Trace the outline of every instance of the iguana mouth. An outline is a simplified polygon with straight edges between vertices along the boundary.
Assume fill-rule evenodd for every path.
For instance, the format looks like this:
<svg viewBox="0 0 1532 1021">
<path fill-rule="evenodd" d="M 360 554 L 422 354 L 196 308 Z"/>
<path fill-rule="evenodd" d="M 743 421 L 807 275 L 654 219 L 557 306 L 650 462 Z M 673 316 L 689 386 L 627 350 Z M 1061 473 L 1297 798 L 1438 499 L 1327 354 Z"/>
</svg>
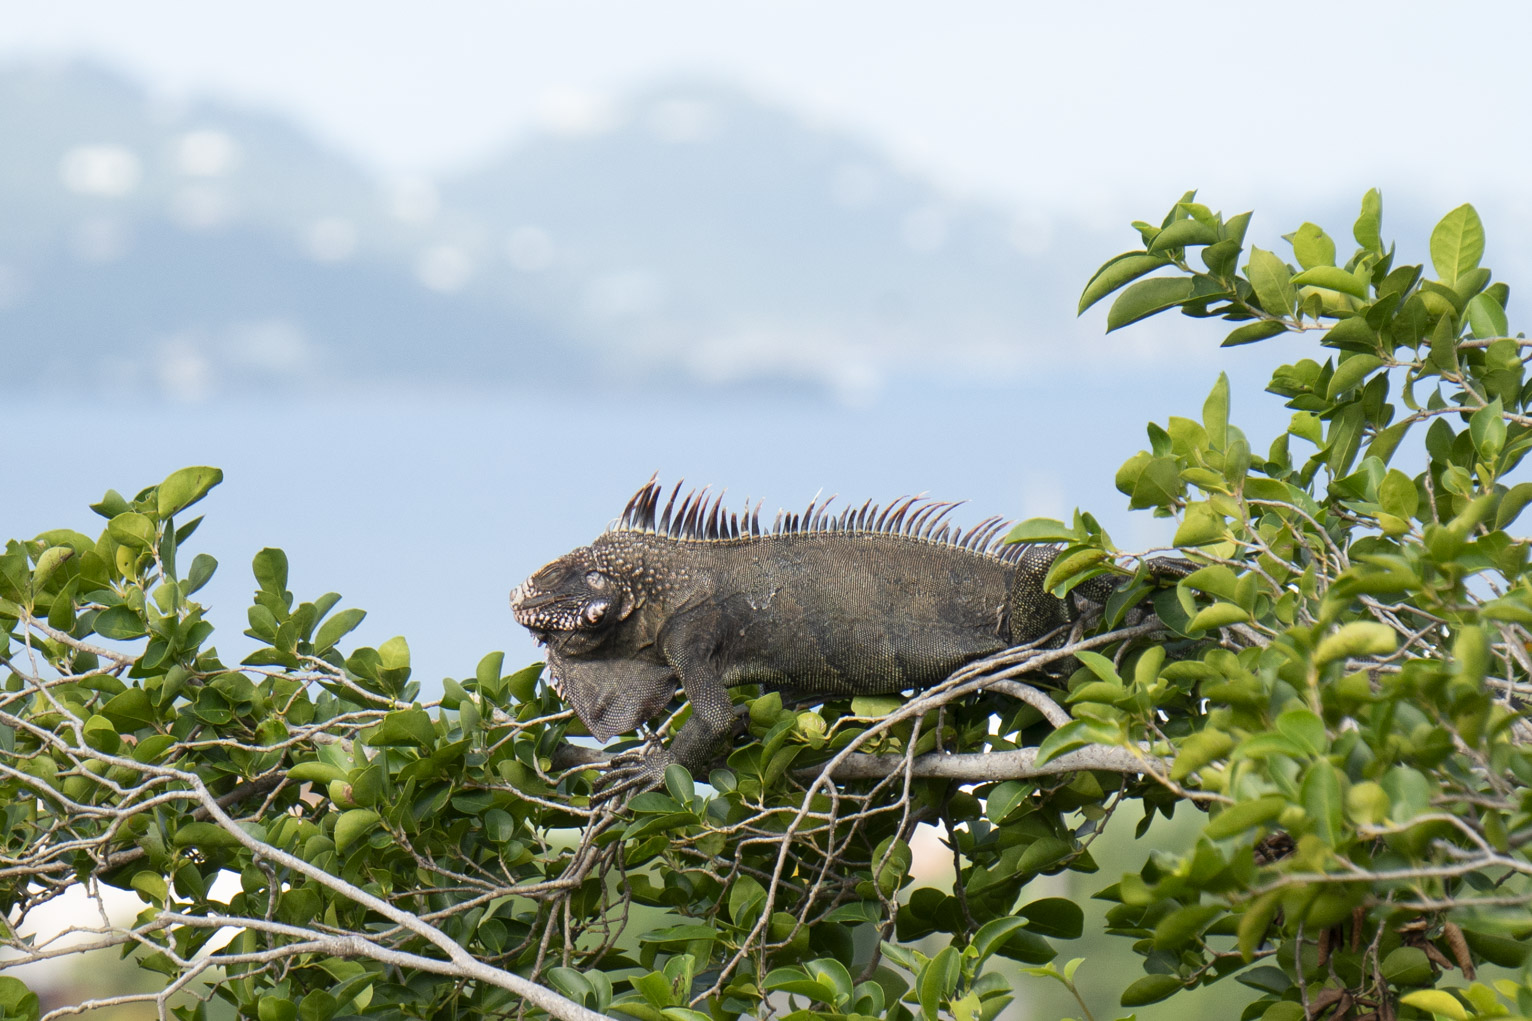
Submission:
<svg viewBox="0 0 1532 1021">
<path fill-rule="evenodd" d="M 512 609 L 516 621 L 546 641 L 548 632 L 565 632 L 577 630 L 586 625 L 584 601 L 565 596 L 551 595 L 513 600 Z"/>
</svg>

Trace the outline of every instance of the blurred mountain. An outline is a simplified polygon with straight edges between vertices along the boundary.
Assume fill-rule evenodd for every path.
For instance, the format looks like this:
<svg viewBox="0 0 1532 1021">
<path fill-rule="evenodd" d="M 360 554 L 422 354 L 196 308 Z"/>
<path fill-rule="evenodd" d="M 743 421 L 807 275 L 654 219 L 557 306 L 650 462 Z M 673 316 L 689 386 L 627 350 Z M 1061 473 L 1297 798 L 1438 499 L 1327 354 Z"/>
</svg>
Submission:
<svg viewBox="0 0 1532 1021">
<path fill-rule="evenodd" d="M 580 110 L 510 144 L 492 161 L 439 181 L 382 181 L 277 117 L 210 100 L 182 104 L 151 96 L 127 78 L 85 63 L 0 67 L 0 134 L 8 143 L 0 169 L 0 343 L 38 386 L 87 384 L 152 390 L 190 398 L 266 388 L 445 387 L 641 381 L 827 389 L 854 398 L 901 376 L 947 374 L 953 381 L 1016 376 L 1037 363 L 1068 328 L 1082 267 L 1058 259 L 1056 229 L 1044 218 L 947 197 L 858 140 L 713 82 L 677 82 L 629 97 L 617 108 Z M 1099 261 L 1103 241 L 1077 239 Z"/>
</svg>

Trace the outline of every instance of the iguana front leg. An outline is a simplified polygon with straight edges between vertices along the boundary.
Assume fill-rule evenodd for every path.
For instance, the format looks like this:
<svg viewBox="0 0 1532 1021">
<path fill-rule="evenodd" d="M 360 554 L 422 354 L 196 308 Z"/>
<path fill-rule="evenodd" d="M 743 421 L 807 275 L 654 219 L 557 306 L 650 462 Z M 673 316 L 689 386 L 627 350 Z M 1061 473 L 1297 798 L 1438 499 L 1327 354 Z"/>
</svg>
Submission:
<svg viewBox="0 0 1532 1021">
<path fill-rule="evenodd" d="M 718 636 L 726 631 L 722 611 L 705 605 L 676 616 L 660 632 L 658 644 L 662 656 L 679 678 L 691 710 L 690 715 L 668 747 L 622 757 L 626 760 L 603 778 L 600 796 L 603 800 L 621 793 L 651 789 L 663 783 L 665 770 L 672 762 L 684 765 L 695 776 L 702 772 L 727 743 L 734 730 L 736 719 L 727 688 L 715 664 Z"/>
</svg>

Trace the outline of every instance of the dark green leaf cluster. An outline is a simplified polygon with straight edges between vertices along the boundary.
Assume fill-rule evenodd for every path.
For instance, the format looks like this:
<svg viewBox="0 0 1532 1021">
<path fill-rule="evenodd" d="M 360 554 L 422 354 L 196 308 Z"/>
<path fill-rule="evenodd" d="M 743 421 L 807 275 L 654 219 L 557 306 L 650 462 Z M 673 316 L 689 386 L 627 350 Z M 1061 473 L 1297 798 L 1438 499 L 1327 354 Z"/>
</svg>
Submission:
<svg viewBox="0 0 1532 1021">
<path fill-rule="evenodd" d="M 1022 647 L 966 667 L 929 692 L 818 702 L 741 688 L 734 695 L 746 732 L 704 782 L 673 765 L 663 785 L 615 807 L 592 802 L 603 758 L 535 666 L 508 674 L 498 652 L 424 700 L 403 637 L 359 649 L 346 642 L 364 615 L 332 594 L 299 600 L 280 549 L 257 552 L 246 632 L 260 647 L 236 666 L 221 662 L 198 593 L 218 564 L 187 546 L 200 520 L 184 514 L 222 478 L 215 468 L 186 468 L 129 500 L 112 491 L 94 508 L 106 521 L 96 538 L 66 528 L 8 544 L 0 558 L 0 792 L 7 822 L 0 851 L 1 941 L 17 963 L 49 956 L 24 929 L 38 908 L 81 883 L 129 890 L 143 909 L 92 934 L 162 979 L 162 1006 L 189 1021 L 214 997 L 259 1020 L 618 1015 L 646 1021 L 726 1021 L 750 1015 L 990 1021 L 1013 1000 L 1018 971 L 1062 985 L 1086 1007 L 1074 962 L 1055 959 L 1086 927 L 1081 905 L 1028 887 L 1039 876 L 1097 871 L 1092 846 L 1121 807 L 1196 823 L 1188 846 L 1147 848 L 1127 875 L 1099 880 L 1109 929 L 1142 957 L 1144 974 L 1114 986 L 1135 1009 L 1232 976 L 1248 990 L 1243 1018 L 1532 1017 L 1532 984 L 1479 970 L 1523 967 L 1532 927 L 1532 725 L 1532 571 L 1516 523 L 1532 492 L 1517 476 L 1532 439 L 1526 339 L 1509 334 L 1507 288 L 1481 267 L 1484 231 L 1471 206 L 1449 212 L 1430 237 L 1431 268 L 1395 265 L 1375 191 L 1364 199 L 1350 259 L 1313 223 L 1286 236 L 1295 264 L 1245 243 L 1249 214 L 1226 220 L 1187 196 L 1088 283 L 1081 310 L 1114 293 L 1113 330 L 1168 309 L 1237 324 L 1226 343 L 1315 335 L 1320 350 L 1277 369 L 1268 387 L 1292 412 L 1282 435 L 1256 445 L 1233 422 L 1228 380 L 1218 380 L 1199 414 L 1158 424 L 1115 480 L 1132 507 L 1174 518 L 1182 565 L 1168 588 L 1147 559 L 1123 555 L 1093 516 L 1023 522 L 1011 540 L 1063 544 L 1043 584 L 1058 595 L 1106 573 L 1120 580 L 1101 613 L 1052 648 Z M 690 710 L 680 701 L 613 752 L 669 740 Z M 4 1016 L 37 1019 L 41 1006 L 19 980 L 0 975 Z M 919 830 L 940 825 L 949 879 L 917 854 Z"/>
<path fill-rule="evenodd" d="M 1231 422 L 1227 380 L 1214 387 L 1199 421 L 1179 418 L 1149 429 L 1150 446 L 1123 465 L 1116 482 L 1134 505 L 1179 519 L 1174 542 L 1201 566 L 1155 602 L 1162 623 L 1187 638 L 1222 636 L 1221 644 L 1160 671 L 1194 685 L 1207 710 L 1183 735 L 1138 719 L 1125 736 L 1150 743 L 1170 765 L 1164 776 L 1210 811 L 1193 852 L 1151 855 L 1142 869 L 1106 890 L 1112 931 L 1135 939 L 1148 973 L 1126 992 L 1124 1004 L 1148 1003 L 1232 973 L 1261 994 L 1245 1017 L 1504 1016 L 1496 990 L 1479 983 L 1446 991 L 1451 971 L 1470 979 L 1481 964 L 1521 965 L 1531 932 L 1528 843 L 1532 843 L 1532 732 L 1526 721 L 1532 592 L 1527 539 L 1511 531 L 1532 490 L 1514 476 L 1532 442 L 1526 339 L 1508 334 L 1507 289 L 1483 267 L 1484 229 L 1471 205 L 1447 213 L 1429 239 L 1434 280 L 1421 266 L 1399 265 L 1380 239 L 1381 203 L 1376 190 L 1365 197 L 1353 233 L 1359 248 L 1339 267 L 1334 240 L 1311 222 L 1285 236 L 1297 265 L 1253 246 L 1242 274 L 1236 268 L 1249 216 L 1225 220 L 1185 196 L 1158 228 L 1137 223 L 1145 249 L 1107 262 L 1088 285 L 1081 308 L 1120 290 L 1107 321 L 1113 329 L 1168 309 L 1241 322 L 1224 344 L 1314 332 L 1330 357 L 1282 365 L 1267 389 L 1287 400 L 1292 422 L 1262 455 Z M 1532 1012 L 1532 992 L 1514 983 L 1497 987 L 1523 1013 Z M 1202 247 L 1202 269 L 1187 261 L 1193 247 Z"/>
</svg>

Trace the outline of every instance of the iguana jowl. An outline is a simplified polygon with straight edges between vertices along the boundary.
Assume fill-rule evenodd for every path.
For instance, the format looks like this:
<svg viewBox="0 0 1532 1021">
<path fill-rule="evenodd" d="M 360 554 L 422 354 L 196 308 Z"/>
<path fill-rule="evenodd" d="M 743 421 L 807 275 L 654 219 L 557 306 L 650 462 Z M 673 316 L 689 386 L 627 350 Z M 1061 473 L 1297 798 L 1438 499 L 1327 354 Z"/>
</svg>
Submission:
<svg viewBox="0 0 1532 1021">
<path fill-rule="evenodd" d="M 679 484 L 660 513 L 661 488 L 652 480 L 634 495 L 620 519 L 604 535 L 543 567 L 510 594 L 514 617 L 548 647 L 548 666 L 557 689 L 595 737 L 604 741 L 658 714 L 681 687 L 693 710 L 665 754 L 645 756 L 635 772 L 656 781 L 671 760 L 701 771 L 727 742 L 736 723 L 727 689 L 744 684 L 827 696 L 893 693 L 935 685 L 964 663 L 1047 635 L 1076 617 L 1073 607 L 1045 591 L 1042 583 L 1056 552 L 1050 548 L 1003 543 L 1006 522 L 995 516 L 963 532 L 944 521 L 956 504 L 905 497 L 882 509 L 869 504 L 832 515 L 823 506 L 778 518 L 775 527 L 761 528 L 758 509 L 740 516 L 722 510 L 722 498 L 691 492 L 676 506 Z M 1110 581 L 1095 578 L 1084 593 L 1097 604 L 1112 591 Z"/>
</svg>

